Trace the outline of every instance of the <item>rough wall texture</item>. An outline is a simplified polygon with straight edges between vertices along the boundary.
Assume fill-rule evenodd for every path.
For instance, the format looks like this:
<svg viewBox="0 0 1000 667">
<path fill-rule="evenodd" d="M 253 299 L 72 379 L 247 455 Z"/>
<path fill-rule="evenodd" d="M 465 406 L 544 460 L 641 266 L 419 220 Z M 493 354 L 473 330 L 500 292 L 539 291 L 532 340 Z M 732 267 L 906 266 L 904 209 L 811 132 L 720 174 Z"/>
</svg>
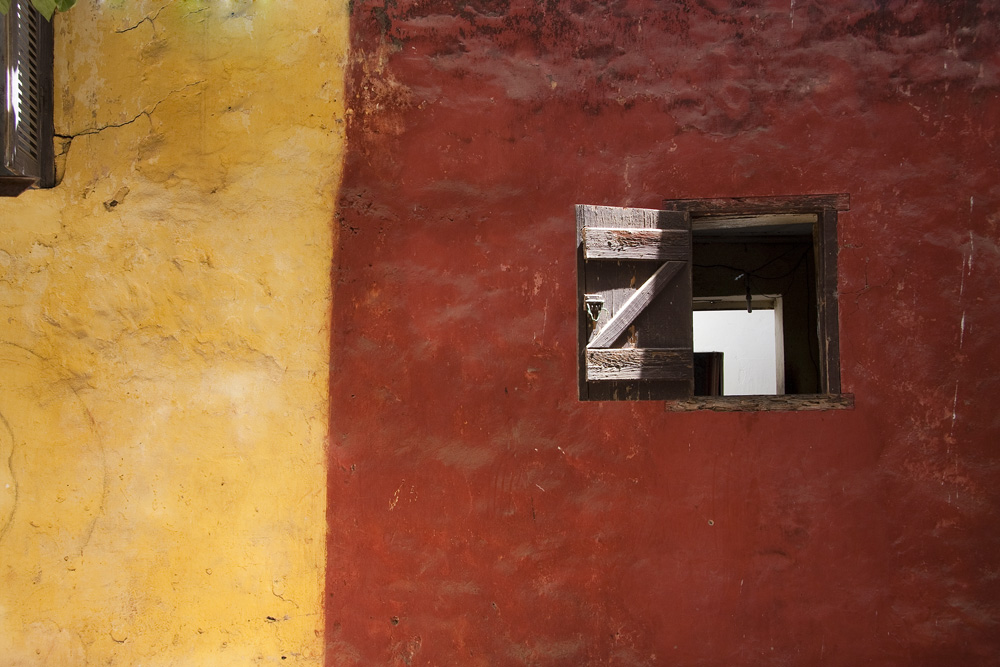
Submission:
<svg viewBox="0 0 1000 667">
<path fill-rule="evenodd" d="M 327 628 L 328 665 L 543 665 L 987 665 L 1000 653 L 997 441 L 1000 356 L 992 336 L 1000 320 L 997 240 L 1000 204 L 1000 10 L 995 2 L 614 2 L 358 1 L 353 4 L 348 149 L 340 206 L 340 266 L 334 315 Z M 841 357 L 845 390 L 857 395 L 853 412 L 761 414 L 665 413 L 663 403 L 578 403 L 576 393 L 574 203 L 656 207 L 661 198 L 819 193 L 850 192 L 853 209 L 840 220 Z"/>
<path fill-rule="evenodd" d="M 61 185 L 0 202 L 0 666 L 321 664 L 322 600 L 332 211 L 342 158 L 343 68 L 347 45 L 346 7 L 317 0 L 291 3 L 171 1 L 161 2 L 84 2 L 57 19 L 56 116 Z"/>
</svg>

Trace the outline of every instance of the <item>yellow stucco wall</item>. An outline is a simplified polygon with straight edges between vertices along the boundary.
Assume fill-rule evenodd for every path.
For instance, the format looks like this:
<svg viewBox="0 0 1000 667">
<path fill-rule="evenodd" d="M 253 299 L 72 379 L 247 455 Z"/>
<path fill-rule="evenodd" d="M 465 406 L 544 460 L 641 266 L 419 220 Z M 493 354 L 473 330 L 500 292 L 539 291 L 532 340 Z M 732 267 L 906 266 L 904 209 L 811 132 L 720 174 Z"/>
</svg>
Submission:
<svg viewBox="0 0 1000 667">
<path fill-rule="evenodd" d="M 343 154 L 343 73 L 347 49 L 347 2 L 239 0 L 84 0 L 56 21 L 56 132 L 69 138 L 57 141 L 61 182 L 57 188 L 0 200 L 0 665 L 320 665 L 322 658 L 328 359 L 333 210 Z"/>
</svg>

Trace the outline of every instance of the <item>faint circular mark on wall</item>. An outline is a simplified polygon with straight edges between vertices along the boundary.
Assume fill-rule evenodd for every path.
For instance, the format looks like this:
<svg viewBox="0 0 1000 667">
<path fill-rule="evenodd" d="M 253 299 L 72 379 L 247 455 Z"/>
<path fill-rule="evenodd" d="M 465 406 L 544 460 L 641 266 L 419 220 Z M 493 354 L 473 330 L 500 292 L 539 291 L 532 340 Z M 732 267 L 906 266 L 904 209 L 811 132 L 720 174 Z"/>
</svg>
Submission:
<svg viewBox="0 0 1000 667">
<path fill-rule="evenodd" d="M 107 486 L 107 469 L 104 450 L 94 420 L 78 392 L 79 380 L 68 372 L 31 351 L 12 343 L 0 342 L 0 449 L 0 555 L 5 551 L 33 557 L 40 572 L 47 566 L 59 566 L 67 556 L 79 555 L 89 540 L 103 507 Z"/>
</svg>

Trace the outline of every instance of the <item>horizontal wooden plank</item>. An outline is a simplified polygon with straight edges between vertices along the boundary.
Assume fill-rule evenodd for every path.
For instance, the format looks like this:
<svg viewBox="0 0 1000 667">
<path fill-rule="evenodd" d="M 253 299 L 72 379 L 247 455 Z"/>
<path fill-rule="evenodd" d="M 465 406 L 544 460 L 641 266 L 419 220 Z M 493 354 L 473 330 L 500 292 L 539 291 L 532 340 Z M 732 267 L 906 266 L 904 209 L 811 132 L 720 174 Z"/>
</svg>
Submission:
<svg viewBox="0 0 1000 667">
<path fill-rule="evenodd" d="M 691 349 L 629 348 L 631 349 L 587 349 L 587 381 L 644 380 L 689 380 L 693 375 L 693 353 Z"/>
<path fill-rule="evenodd" d="M 692 299 L 692 311 L 724 311 L 743 310 L 747 307 L 745 295 L 733 295 L 721 297 L 697 297 Z M 774 310 L 781 297 L 753 296 L 751 300 L 751 309 L 756 310 Z"/>
<path fill-rule="evenodd" d="M 690 253 L 690 234 L 685 230 L 606 228 L 588 226 L 582 229 L 585 259 L 632 260 L 665 260 L 687 261 Z"/>
<path fill-rule="evenodd" d="M 587 345 L 588 348 L 606 348 L 613 344 L 626 328 L 631 325 L 642 311 L 675 275 L 686 266 L 686 262 L 676 261 L 667 261 L 654 272 L 632 295 Z"/>
<path fill-rule="evenodd" d="M 577 243 L 582 241 L 582 231 L 584 227 L 607 228 L 690 230 L 690 215 L 683 211 L 669 211 L 658 209 L 644 209 L 580 204 L 576 206 L 577 228 Z"/>
<path fill-rule="evenodd" d="M 850 196 L 846 192 L 836 194 L 802 195 L 698 199 L 668 199 L 663 201 L 663 209 L 671 211 L 689 211 L 694 218 L 699 214 L 731 214 L 735 215 L 746 214 L 774 213 L 816 212 L 825 209 L 833 209 L 839 211 L 850 210 Z"/>
<path fill-rule="evenodd" d="M 767 214 L 740 216 L 734 215 L 727 215 L 696 217 L 692 221 L 692 231 L 703 232 L 722 230 L 745 229 L 755 229 L 763 227 L 782 227 L 794 225 L 815 224 L 818 219 L 818 213 L 792 213 L 788 214 Z"/>
<path fill-rule="evenodd" d="M 799 395 L 761 396 L 699 396 L 666 402 L 666 412 L 677 412 L 701 410 L 720 411 L 808 411 L 854 409 L 854 394 L 801 394 Z"/>
</svg>

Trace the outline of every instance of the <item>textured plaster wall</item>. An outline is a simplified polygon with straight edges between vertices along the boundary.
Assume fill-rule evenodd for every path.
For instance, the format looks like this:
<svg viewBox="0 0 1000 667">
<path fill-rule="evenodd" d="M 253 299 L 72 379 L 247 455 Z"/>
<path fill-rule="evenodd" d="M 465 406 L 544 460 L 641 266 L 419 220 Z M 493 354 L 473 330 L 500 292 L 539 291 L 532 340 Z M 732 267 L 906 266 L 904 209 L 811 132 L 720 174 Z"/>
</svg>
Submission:
<svg viewBox="0 0 1000 667">
<path fill-rule="evenodd" d="M 998 467 L 1000 364 L 1000 251 L 1000 9 L 997 2 L 626 0 L 358 0 L 353 4 L 348 147 L 342 188 L 339 279 L 334 310 L 327 629 L 330 665 L 680 665 L 993 666 L 1000 654 L 1000 471 Z M 578 402 L 574 203 L 654 207 L 664 198 L 823 193 L 850 192 L 852 208 L 838 219 L 842 385 L 857 398 L 854 410 L 805 413 L 665 413 L 663 402 Z"/>
<path fill-rule="evenodd" d="M 341 162 L 346 9 L 342 3 L 165 0 L 161 2 L 85 1 L 56 21 L 56 120 L 60 186 L 0 201 L 0 666 L 320 664 L 322 657 L 325 477 L 332 215 Z"/>
</svg>

